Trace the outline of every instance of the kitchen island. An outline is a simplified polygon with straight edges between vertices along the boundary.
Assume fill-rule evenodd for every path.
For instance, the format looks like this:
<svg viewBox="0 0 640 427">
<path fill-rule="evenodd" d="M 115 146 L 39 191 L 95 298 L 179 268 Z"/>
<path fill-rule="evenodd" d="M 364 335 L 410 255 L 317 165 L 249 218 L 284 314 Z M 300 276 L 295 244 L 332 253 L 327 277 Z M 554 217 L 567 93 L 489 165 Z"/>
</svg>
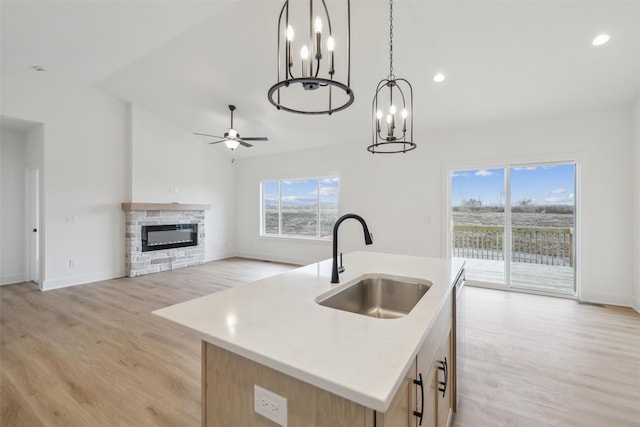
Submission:
<svg viewBox="0 0 640 427">
<path fill-rule="evenodd" d="M 365 252 L 354 252 L 344 256 L 345 271 L 340 275 L 340 284 L 331 284 L 331 259 L 285 273 L 158 310 L 153 313 L 175 323 L 203 340 L 203 425 L 220 425 L 220 420 L 235 420 L 233 425 L 276 425 L 254 412 L 254 384 L 289 399 L 285 414 L 275 414 L 294 427 L 296 420 L 305 420 L 304 425 L 321 424 L 308 421 L 325 417 L 322 411 L 335 413 L 343 420 L 326 421 L 328 425 L 358 425 L 365 425 L 395 408 L 399 401 L 412 412 L 417 402 L 425 401 L 423 388 L 416 399 L 411 399 L 417 359 L 427 346 L 426 359 L 436 358 L 441 336 L 451 329 L 455 307 L 453 286 L 463 270 L 463 261 Z M 395 319 L 380 319 L 322 306 L 316 302 L 349 286 L 361 276 L 370 274 L 426 280 L 433 284 L 408 315 Z M 455 369 L 455 357 L 450 356 L 448 362 L 451 367 L 442 369 L 447 376 Z M 447 343 L 456 342 L 449 337 Z"/>
</svg>

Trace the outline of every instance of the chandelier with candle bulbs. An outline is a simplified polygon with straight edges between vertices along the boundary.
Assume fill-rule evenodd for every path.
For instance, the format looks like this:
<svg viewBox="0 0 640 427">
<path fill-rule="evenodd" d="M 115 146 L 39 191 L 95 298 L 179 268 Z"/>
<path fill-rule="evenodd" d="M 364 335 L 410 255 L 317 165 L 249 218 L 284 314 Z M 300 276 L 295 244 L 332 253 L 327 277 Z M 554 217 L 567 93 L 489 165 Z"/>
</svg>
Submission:
<svg viewBox="0 0 640 427">
<path fill-rule="evenodd" d="M 395 77 L 393 73 L 393 0 L 390 0 L 389 54 L 390 66 L 388 77 L 378 83 L 372 106 L 373 125 L 372 130 L 372 144 L 366 148 L 370 153 L 403 153 L 415 149 L 416 145 L 413 141 L 413 93 L 411 84 L 405 79 Z"/>
<path fill-rule="evenodd" d="M 331 114 L 349 107 L 354 102 L 354 95 L 350 85 L 350 0 L 347 0 L 346 23 L 346 30 L 340 39 L 334 37 L 331 21 L 325 0 L 317 1 L 309 0 L 308 10 L 301 10 L 303 2 L 292 2 L 296 7 L 290 7 L 290 1 L 286 0 L 279 15 L 277 36 L 278 80 L 268 91 L 268 99 L 279 110 L 303 114 Z M 345 78 L 346 82 L 338 81 Z"/>
</svg>

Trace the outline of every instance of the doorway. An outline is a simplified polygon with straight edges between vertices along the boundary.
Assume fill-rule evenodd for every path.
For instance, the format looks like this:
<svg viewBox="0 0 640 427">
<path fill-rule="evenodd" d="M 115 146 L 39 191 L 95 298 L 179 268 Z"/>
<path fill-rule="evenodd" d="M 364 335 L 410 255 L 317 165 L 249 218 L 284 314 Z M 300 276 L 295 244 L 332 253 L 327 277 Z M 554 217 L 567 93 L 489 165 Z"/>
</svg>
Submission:
<svg viewBox="0 0 640 427">
<path fill-rule="evenodd" d="M 555 163 L 515 164 L 483 169 L 459 169 L 450 172 L 449 214 L 450 234 L 449 244 L 451 257 L 466 259 L 466 274 L 469 281 L 495 287 L 574 296 L 576 292 L 576 162 L 557 162 Z"/>
<path fill-rule="evenodd" d="M 40 173 L 39 169 L 31 169 L 26 172 L 27 202 L 27 216 L 29 219 L 29 227 L 27 228 L 28 240 L 27 248 L 28 280 L 36 283 L 40 283 L 40 188 L 39 184 L 40 180 Z"/>
<path fill-rule="evenodd" d="M 0 285 L 6 285 L 34 281 L 41 287 L 44 277 L 43 265 L 44 239 L 41 231 L 43 227 L 43 188 L 44 124 L 6 116 L 0 116 L 0 151 L 2 152 L 0 170 L 2 174 L 1 186 L 2 212 L 0 216 L 0 227 L 2 235 L 0 253 Z"/>
</svg>

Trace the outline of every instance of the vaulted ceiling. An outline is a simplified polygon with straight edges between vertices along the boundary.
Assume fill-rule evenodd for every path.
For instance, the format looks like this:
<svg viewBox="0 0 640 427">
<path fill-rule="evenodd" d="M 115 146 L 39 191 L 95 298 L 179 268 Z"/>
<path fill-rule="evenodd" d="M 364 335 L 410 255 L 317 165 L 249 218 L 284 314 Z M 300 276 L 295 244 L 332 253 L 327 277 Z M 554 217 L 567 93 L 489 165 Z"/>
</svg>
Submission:
<svg viewBox="0 0 640 427">
<path fill-rule="evenodd" d="M 356 99 L 352 106 L 331 116 L 303 116 L 276 110 L 267 100 L 267 89 L 276 82 L 277 20 L 283 1 L 259 0 L 171 1 L 1 1 L 1 78 L 45 79 L 93 85 L 107 93 L 140 106 L 190 132 L 222 134 L 229 125 L 228 103 L 237 105 L 234 126 L 244 135 L 270 137 L 269 143 L 259 143 L 250 150 L 237 150 L 237 156 L 255 156 L 358 141 L 367 146 L 371 136 L 371 103 L 377 82 L 389 74 L 389 5 L 387 1 L 357 0 L 351 1 L 351 83 Z M 629 103 L 638 96 L 640 73 L 640 1 L 427 1 L 395 0 L 394 5 L 394 74 L 409 80 L 414 86 L 416 141 L 424 131 L 487 124 L 564 114 Z M 335 10 L 334 28 L 341 28 L 347 1 L 327 0 L 330 13 Z M 594 36 L 607 32 L 612 39 L 601 47 L 591 46 Z M 436 84 L 432 77 L 437 71 L 446 74 L 446 81 Z M 33 65 L 45 67 L 46 72 L 35 72 Z M 305 7 L 303 0 L 295 0 L 296 7 Z"/>
</svg>

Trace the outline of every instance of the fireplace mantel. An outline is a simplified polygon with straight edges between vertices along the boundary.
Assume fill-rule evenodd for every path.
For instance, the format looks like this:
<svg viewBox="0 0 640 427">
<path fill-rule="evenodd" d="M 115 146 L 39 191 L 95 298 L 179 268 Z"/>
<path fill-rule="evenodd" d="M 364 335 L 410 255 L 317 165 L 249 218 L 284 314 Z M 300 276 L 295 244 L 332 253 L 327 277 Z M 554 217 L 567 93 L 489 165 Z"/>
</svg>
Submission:
<svg viewBox="0 0 640 427">
<path fill-rule="evenodd" d="M 192 204 L 170 203 L 138 203 L 129 202 L 125 203 L 122 203 L 122 210 L 127 211 L 146 211 L 150 210 L 161 211 L 178 211 L 201 210 L 206 210 L 210 209 L 211 205 L 205 204 Z"/>
</svg>

